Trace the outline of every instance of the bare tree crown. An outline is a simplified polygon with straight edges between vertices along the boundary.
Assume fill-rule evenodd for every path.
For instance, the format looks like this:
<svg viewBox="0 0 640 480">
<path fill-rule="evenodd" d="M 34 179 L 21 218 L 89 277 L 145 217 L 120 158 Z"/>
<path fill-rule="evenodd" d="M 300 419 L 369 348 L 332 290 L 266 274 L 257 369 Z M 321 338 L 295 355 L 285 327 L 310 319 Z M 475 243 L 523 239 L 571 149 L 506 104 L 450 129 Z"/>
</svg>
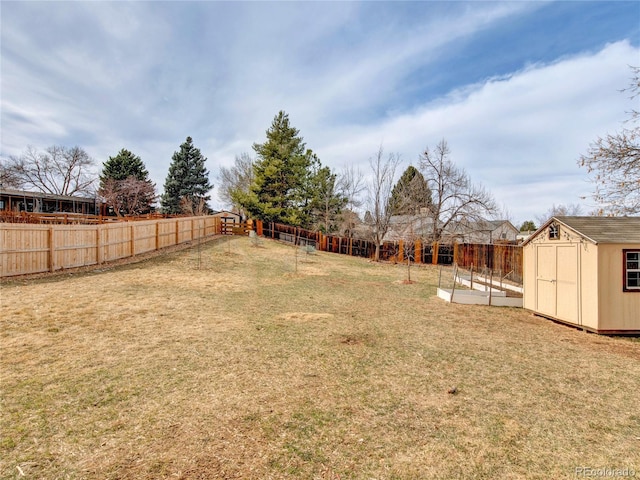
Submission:
<svg viewBox="0 0 640 480">
<path fill-rule="evenodd" d="M 76 146 L 71 148 L 60 146 L 52 146 L 41 152 L 30 145 L 23 154 L 17 157 L 12 155 L 4 168 L 12 174 L 14 185 L 27 190 L 36 190 L 44 193 L 62 195 L 93 194 L 93 188 L 96 178 L 93 168 L 95 161 L 81 148 Z"/>
</svg>

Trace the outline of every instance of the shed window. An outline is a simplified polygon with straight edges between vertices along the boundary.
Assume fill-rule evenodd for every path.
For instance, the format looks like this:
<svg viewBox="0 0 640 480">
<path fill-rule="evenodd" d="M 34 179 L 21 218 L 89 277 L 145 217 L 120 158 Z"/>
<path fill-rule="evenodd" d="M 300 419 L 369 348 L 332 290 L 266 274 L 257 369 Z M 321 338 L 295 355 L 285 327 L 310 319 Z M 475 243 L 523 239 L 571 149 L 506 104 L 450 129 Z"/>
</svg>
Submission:
<svg viewBox="0 0 640 480">
<path fill-rule="evenodd" d="M 624 282 L 624 286 L 623 291 L 633 291 L 640 292 L 640 250 L 623 250 L 623 260 Z"/>
<path fill-rule="evenodd" d="M 558 239 L 559 237 L 559 228 L 557 224 L 553 223 L 549 226 L 549 239 Z"/>
</svg>

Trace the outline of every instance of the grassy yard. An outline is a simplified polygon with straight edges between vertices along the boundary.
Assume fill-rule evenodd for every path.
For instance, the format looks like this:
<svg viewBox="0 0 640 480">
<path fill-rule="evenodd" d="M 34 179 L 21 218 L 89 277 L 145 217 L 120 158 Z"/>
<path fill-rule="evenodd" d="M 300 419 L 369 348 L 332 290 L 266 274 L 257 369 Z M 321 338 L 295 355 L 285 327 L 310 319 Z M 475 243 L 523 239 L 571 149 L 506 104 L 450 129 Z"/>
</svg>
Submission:
<svg viewBox="0 0 640 480">
<path fill-rule="evenodd" d="M 521 310 L 447 304 L 435 297 L 438 270 L 433 267 L 412 268 L 413 284 L 404 284 L 405 268 L 325 253 L 295 256 L 293 247 L 267 241 L 257 249 L 247 238 L 235 238 L 228 244 L 225 240 L 127 265 L 39 279 L 4 281 L 1 286 L 1 364 L 0 478 L 142 479 L 289 478 L 346 479 L 443 479 L 576 478 L 576 467 L 633 469 L 640 478 L 640 341 L 597 336 L 553 323 Z"/>
</svg>

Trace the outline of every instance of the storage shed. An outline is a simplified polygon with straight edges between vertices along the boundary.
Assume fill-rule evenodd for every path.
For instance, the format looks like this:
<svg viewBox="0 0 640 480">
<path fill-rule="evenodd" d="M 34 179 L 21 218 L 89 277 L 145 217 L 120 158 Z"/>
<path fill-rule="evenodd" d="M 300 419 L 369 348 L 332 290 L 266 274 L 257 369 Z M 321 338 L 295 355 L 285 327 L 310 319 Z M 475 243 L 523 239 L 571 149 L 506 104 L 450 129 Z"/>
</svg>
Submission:
<svg viewBox="0 0 640 480">
<path fill-rule="evenodd" d="M 524 290 L 523 307 L 537 314 L 591 331 L 604 334 L 640 334 L 640 217 L 552 217 L 523 243 L 523 286 Z"/>
</svg>

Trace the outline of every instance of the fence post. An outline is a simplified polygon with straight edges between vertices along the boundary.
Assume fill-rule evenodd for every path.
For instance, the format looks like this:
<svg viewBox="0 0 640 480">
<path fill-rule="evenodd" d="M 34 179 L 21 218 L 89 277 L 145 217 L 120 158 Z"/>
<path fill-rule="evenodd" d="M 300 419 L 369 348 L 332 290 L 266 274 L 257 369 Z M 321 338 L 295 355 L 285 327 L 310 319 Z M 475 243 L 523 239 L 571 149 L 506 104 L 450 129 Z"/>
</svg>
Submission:
<svg viewBox="0 0 640 480">
<path fill-rule="evenodd" d="M 48 231 L 49 251 L 49 263 L 48 267 L 50 272 L 53 272 L 55 268 L 55 252 L 54 237 L 55 239 L 54 230 L 54 226 L 50 226 Z"/>
<path fill-rule="evenodd" d="M 102 224 L 97 224 L 96 227 L 96 262 L 97 264 L 101 264 L 103 263 L 102 240 Z"/>
<path fill-rule="evenodd" d="M 175 246 L 179 244 L 179 235 L 180 227 L 179 229 L 180 224 L 179 223 L 179 219 L 177 219 L 176 222 L 175 242 Z"/>
<path fill-rule="evenodd" d="M 156 251 L 159 250 L 160 246 L 160 240 L 159 242 L 160 234 L 160 227 L 159 229 L 160 220 L 156 220 L 155 227 L 155 249 Z"/>
<path fill-rule="evenodd" d="M 471 263 L 470 278 L 470 288 L 473 289 L 473 279 L 474 265 L 475 264 Z"/>
<path fill-rule="evenodd" d="M 493 269 L 490 270 L 489 290 L 489 306 L 493 305 L 492 304 L 492 290 L 493 283 L 492 285 L 493 279 Z"/>
<path fill-rule="evenodd" d="M 131 225 L 130 232 L 131 238 L 130 240 L 131 256 L 135 256 L 135 229 L 134 222 L 131 222 L 130 227 Z"/>
</svg>

